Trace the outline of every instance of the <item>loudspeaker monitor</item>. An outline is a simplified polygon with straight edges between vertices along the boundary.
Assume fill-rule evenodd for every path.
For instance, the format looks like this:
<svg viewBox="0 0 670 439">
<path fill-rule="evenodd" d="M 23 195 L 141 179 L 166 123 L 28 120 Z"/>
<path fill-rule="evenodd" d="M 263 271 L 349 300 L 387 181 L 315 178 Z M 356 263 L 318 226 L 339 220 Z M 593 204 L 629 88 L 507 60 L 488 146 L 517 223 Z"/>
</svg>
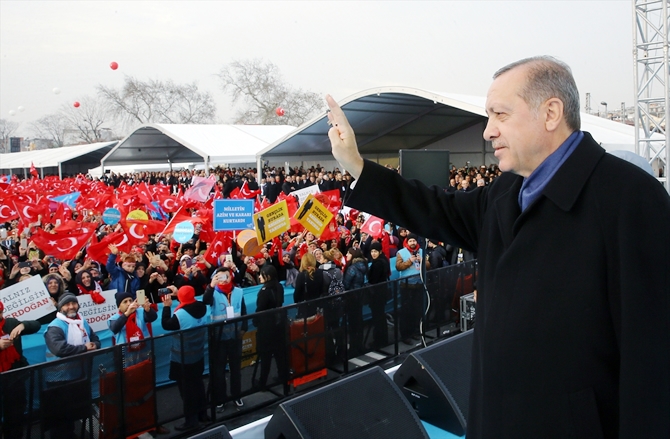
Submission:
<svg viewBox="0 0 670 439">
<path fill-rule="evenodd" d="M 472 330 L 471 330 L 410 354 L 395 373 L 394 381 L 400 388 L 421 419 L 435 426 L 460 436 L 466 433 L 469 397 L 470 372 L 472 345 Z"/>
<path fill-rule="evenodd" d="M 417 415 L 396 385 L 380 367 L 375 367 L 290 400 L 279 405 L 265 429 L 265 439 L 349 439 L 428 438 L 426 431 Z"/>
<path fill-rule="evenodd" d="M 436 185 L 444 189 L 449 186 L 450 168 L 450 153 L 446 150 L 399 150 L 400 164 L 400 173 L 405 178 L 418 180 L 429 186 Z"/>
</svg>

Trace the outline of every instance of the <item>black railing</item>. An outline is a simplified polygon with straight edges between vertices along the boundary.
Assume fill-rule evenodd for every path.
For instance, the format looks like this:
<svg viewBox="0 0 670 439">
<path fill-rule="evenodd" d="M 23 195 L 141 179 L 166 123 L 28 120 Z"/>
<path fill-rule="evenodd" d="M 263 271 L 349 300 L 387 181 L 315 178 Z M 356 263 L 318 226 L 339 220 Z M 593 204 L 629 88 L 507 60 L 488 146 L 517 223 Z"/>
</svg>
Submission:
<svg viewBox="0 0 670 439">
<path fill-rule="evenodd" d="M 170 333 L 131 344 L 120 345 L 0 374 L 4 437 L 42 438 L 68 437 L 72 431 L 79 436 L 99 439 L 124 437 L 150 430 L 185 416 L 180 394 L 195 401 L 196 406 L 191 406 L 202 422 L 217 423 L 274 403 L 289 395 L 363 368 L 390 361 L 399 354 L 417 348 L 420 338 L 427 343 L 458 333 L 459 297 L 471 293 L 476 284 L 476 260 L 468 263 L 428 271 L 425 280 L 426 296 L 423 286 L 416 287 L 403 278 L 350 291 L 336 297 L 328 297 L 211 324 L 204 327 Z M 236 370 L 222 364 L 224 354 L 241 346 L 239 381 L 232 377 Z M 202 388 L 191 380 L 176 386 L 173 380 L 157 386 L 157 377 L 182 378 L 197 375 L 197 361 L 202 361 Z M 216 405 L 227 404 L 238 398 L 244 398 L 245 404 L 242 409 L 220 411 Z M 239 382 L 239 394 L 231 394 L 231 388 Z M 248 331 L 243 334 L 241 330 L 246 320 Z M 262 359 L 266 362 L 264 378 Z"/>
</svg>

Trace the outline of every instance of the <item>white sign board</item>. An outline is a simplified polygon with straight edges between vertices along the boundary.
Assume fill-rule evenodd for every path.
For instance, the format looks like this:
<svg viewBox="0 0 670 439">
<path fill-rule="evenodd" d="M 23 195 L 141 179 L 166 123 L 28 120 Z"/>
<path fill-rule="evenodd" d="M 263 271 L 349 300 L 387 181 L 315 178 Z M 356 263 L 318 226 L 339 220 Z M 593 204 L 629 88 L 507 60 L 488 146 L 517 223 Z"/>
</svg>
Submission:
<svg viewBox="0 0 670 439">
<path fill-rule="evenodd" d="M 316 194 L 320 193 L 319 186 L 315 184 L 305 188 L 294 191 L 289 193 L 289 195 L 296 196 L 298 197 L 299 205 L 303 205 L 302 204 L 308 196 L 310 194 Z"/>
<path fill-rule="evenodd" d="M 96 332 L 108 329 L 107 320 L 118 312 L 118 309 L 115 298 L 116 289 L 104 291 L 100 294 L 105 298 L 105 302 L 101 304 L 95 304 L 88 293 L 76 297 L 79 303 L 79 315 L 83 318 L 87 320 L 92 329 Z"/>
<path fill-rule="evenodd" d="M 56 310 L 52 300 L 40 276 L 32 276 L 32 277 L 4 289 L 0 290 L 0 300 L 4 305 L 5 309 L 4 316 L 14 318 L 21 320 L 35 320 L 44 316 Z"/>
</svg>

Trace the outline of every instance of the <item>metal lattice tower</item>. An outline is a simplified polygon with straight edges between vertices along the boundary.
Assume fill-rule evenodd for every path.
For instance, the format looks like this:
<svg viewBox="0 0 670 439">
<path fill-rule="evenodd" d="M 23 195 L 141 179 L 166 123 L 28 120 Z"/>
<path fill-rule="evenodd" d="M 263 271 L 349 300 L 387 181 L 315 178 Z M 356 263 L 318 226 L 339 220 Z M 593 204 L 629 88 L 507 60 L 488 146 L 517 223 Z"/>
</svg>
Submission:
<svg viewBox="0 0 670 439">
<path fill-rule="evenodd" d="M 667 125 L 668 117 L 667 113 L 670 108 L 670 72 L 669 55 L 670 13 L 669 0 L 644 1 L 633 0 L 634 38 L 634 52 L 635 112 L 634 112 L 636 144 L 636 153 L 644 157 L 652 164 L 658 159 L 664 171 L 664 183 L 666 188 L 670 193 L 670 179 L 668 175 L 670 159 L 670 131 Z"/>
</svg>

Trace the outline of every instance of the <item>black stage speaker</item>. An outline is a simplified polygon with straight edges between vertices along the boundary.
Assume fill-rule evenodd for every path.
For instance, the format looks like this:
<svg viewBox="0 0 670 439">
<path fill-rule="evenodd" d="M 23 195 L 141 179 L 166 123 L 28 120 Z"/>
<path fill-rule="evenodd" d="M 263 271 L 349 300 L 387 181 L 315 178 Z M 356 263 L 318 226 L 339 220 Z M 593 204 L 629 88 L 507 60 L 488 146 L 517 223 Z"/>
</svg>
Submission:
<svg viewBox="0 0 670 439">
<path fill-rule="evenodd" d="M 460 436 L 465 434 L 468 411 L 472 344 L 472 337 L 473 329 L 410 354 L 395 373 L 394 381 L 401 389 L 421 419 L 435 426 Z"/>
<path fill-rule="evenodd" d="M 450 153 L 446 150 L 399 150 L 400 162 L 400 173 L 404 178 L 418 180 L 429 186 L 436 185 L 444 189 L 449 186 L 450 168 Z"/>
<path fill-rule="evenodd" d="M 345 439 L 429 438 L 420 420 L 399 389 L 380 367 L 375 367 L 319 389 L 280 404 L 265 429 L 265 439 Z"/>
<path fill-rule="evenodd" d="M 193 436 L 189 436 L 190 439 L 233 439 L 229 432 L 229 430 L 224 426 L 226 425 L 222 425 L 217 427 L 198 434 Z"/>
</svg>

